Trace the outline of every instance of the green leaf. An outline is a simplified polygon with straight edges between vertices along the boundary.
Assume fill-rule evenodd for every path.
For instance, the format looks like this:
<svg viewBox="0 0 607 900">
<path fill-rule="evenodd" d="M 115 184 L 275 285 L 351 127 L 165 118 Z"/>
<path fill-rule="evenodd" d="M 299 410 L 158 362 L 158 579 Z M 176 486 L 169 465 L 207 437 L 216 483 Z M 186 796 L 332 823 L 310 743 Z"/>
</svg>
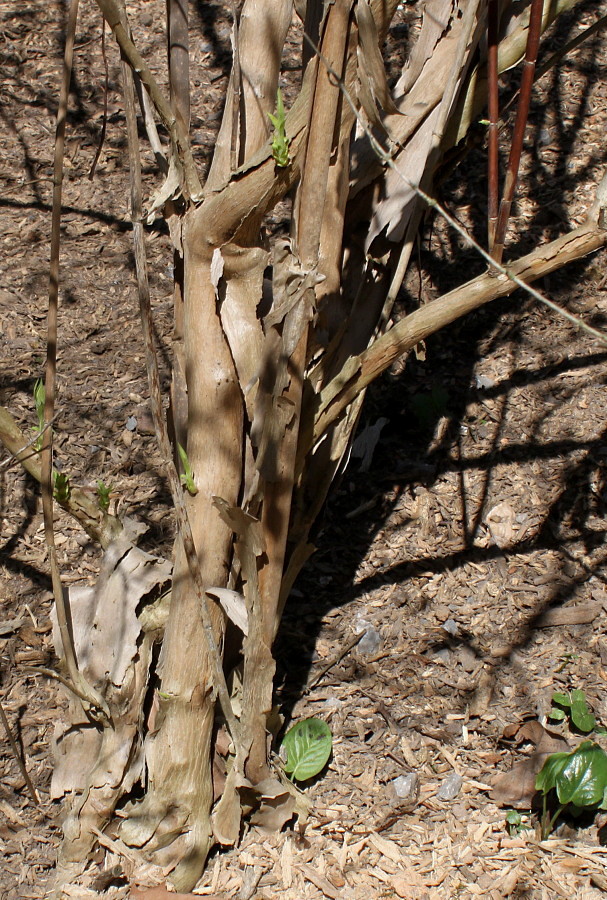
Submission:
<svg viewBox="0 0 607 900">
<path fill-rule="evenodd" d="M 40 430 L 44 424 L 45 391 L 45 387 L 42 379 L 38 379 L 35 383 L 33 393 L 36 411 Z"/>
<path fill-rule="evenodd" d="M 44 427 L 45 390 L 44 382 L 38 378 L 34 385 L 33 394 L 38 424 L 37 432 L 40 434 L 34 444 L 34 449 L 38 451 L 42 448 L 42 431 Z"/>
<path fill-rule="evenodd" d="M 568 708 L 571 706 L 571 702 L 569 694 L 558 692 L 554 692 L 552 696 L 552 703 Z"/>
<path fill-rule="evenodd" d="M 554 721 L 563 721 L 566 717 L 566 713 L 561 709 L 556 708 L 552 708 L 550 711 L 549 718 Z"/>
<path fill-rule="evenodd" d="M 276 114 L 267 113 L 274 128 L 274 132 L 272 140 L 272 154 L 276 165 L 283 168 L 287 166 L 290 162 L 289 153 L 289 148 L 290 140 L 287 136 L 285 126 L 286 116 L 280 88 L 277 89 L 277 97 Z"/>
<path fill-rule="evenodd" d="M 573 690 L 571 693 L 571 719 L 575 727 L 580 731 L 586 733 L 591 732 L 594 728 L 596 724 L 596 720 L 594 716 L 590 711 L 587 704 L 584 692 L 580 690 Z"/>
<path fill-rule="evenodd" d="M 607 755 L 597 744 L 590 741 L 584 741 L 572 753 L 558 753 L 550 755 L 536 778 L 536 789 L 546 794 L 554 787 L 560 804 L 574 806 L 580 809 L 604 806 L 607 789 Z"/>
<path fill-rule="evenodd" d="M 517 810 L 511 809 L 506 812 L 506 821 L 509 833 L 512 835 L 518 834 L 521 828 L 522 822 L 522 816 Z"/>
<path fill-rule="evenodd" d="M 59 502 L 67 502 L 71 493 L 71 488 L 68 476 L 60 472 L 54 471 L 54 497 Z"/>
<path fill-rule="evenodd" d="M 102 480 L 97 480 L 97 490 L 98 504 L 103 513 L 108 513 L 110 502 L 111 486 L 106 486 Z"/>
<path fill-rule="evenodd" d="M 198 489 L 195 484 L 194 478 L 190 463 L 186 451 L 179 442 L 177 445 L 178 452 L 184 471 L 180 476 L 180 480 L 190 494 L 194 496 L 198 493 Z"/>
<path fill-rule="evenodd" d="M 328 725 L 322 720 L 314 718 L 309 718 L 296 723 L 286 734 L 283 741 L 283 745 L 287 753 L 287 761 L 285 765 L 285 771 L 295 780 L 304 781 L 318 774 L 326 764 L 332 752 L 332 736 Z"/>
<path fill-rule="evenodd" d="M 556 786 L 557 777 L 562 768 L 566 765 L 567 761 L 571 754 L 567 752 L 558 752 L 550 755 L 546 760 L 542 768 L 536 777 L 535 786 L 536 790 L 540 791 L 545 795 Z"/>
</svg>

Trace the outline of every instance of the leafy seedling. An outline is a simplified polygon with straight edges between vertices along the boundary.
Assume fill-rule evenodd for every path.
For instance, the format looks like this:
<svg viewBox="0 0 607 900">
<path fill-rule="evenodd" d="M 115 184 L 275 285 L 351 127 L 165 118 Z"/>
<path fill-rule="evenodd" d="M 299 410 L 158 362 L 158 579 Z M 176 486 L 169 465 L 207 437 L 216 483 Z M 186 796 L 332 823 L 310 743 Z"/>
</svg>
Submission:
<svg viewBox="0 0 607 900">
<path fill-rule="evenodd" d="M 44 426 L 45 391 L 45 387 L 42 379 L 38 379 L 35 383 L 33 391 L 33 394 L 38 424 L 37 430 L 38 436 L 35 442 L 34 447 L 36 451 L 40 451 L 42 444 L 42 433 Z"/>
<path fill-rule="evenodd" d="M 332 752 L 332 734 L 327 724 L 322 720 L 314 718 L 308 718 L 297 723 L 286 733 L 281 746 L 286 750 L 287 758 L 285 765 L 285 771 L 294 781 L 305 781 L 315 776 L 324 768 Z"/>
<path fill-rule="evenodd" d="M 541 824 L 542 839 L 546 839 L 551 832 L 559 816 L 566 809 L 575 816 L 587 810 L 607 809 L 607 755 L 598 744 L 585 740 L 571 753 L 556 753 L 549 756 L 537 776 L 535 784 L 536 789 L 542 793 L 543 808 Z M 550 817 L 547 800 L 553 790 L 556 796 L 557 803 L 555 813 Z"/>
<path fill-rule="evenodd" d="M 112 489 L 111 486 L 106 486 L 102 480 L 97 480 L 97 498 L 99 507 L 103 513 L 108 513 L 109 509 L 111 493 Z"/>
<path fill-rule="evenodd" d="M 588 707 L 584 691 L 575 689 L 569 693 L 555 692 L 552 697 L 552 708 L 548 717 L 553 721 L 563 721 L 568 718 L 574 727 L 583 734 L 588 734 L 595 730 L 605 734 L 605 729 L 597 727 L 596 719 Z"/>
<path fill-rule="evenodd" d="M 274 133 L 272 137 L 272 152 L 273 158 L 277 166 L 283 168 L 288 166 L 290 160 L 289 155 L 289 149 L 290 139 L 286 136 L 285 124 L 286 116 L 280 88 L 278 88 L 277 95 L 276 114 L 267 113 L 274 128 Z"/>
<path fill-rule="evenodd" d="M 198 493 L 198 489 L 195 484 L 194 477 L 187 454 L 184 448 L 178 442 L 177 446 L 179 455 L 184 472 L 180 474 L 180 478 L 181 482 L 189 493 L 194 496 Z"/>
<path fill-rule="evenodd" d="M 54 496 L 57 501 L 64 504 L 69 499 L 71 492 L 71 488 L 68 476 L 55 470 L 54 471 Z"/>
<path fill-rule="evenodd" d="M 529 816 L 521 814 L 517 809 L 511 809 L 507 811 L 506 818 L 506 822 L 509 835 L 513 837 L 520 834 L 524 831 L 529 830 L 528 817 Z"/>
</svg>

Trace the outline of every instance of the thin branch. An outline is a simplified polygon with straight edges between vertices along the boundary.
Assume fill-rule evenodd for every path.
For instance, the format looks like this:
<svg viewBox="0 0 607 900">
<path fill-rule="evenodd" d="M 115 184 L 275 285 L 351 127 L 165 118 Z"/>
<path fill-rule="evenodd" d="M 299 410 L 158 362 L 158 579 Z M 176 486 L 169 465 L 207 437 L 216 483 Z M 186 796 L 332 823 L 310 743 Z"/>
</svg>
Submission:
<svg viewBox="0 0 607 900">
<path fill-rule="evenodd" d="M 107 126 L 108 112 L 109 76 L 109 69 L 106 50 L 105 35 L 105 20 L 102 15 L 101 22 L 101 44 L 102 56 L 104 67 L 104 85 L 103 102 L 102 125 L 100 136 L 94 158 L 88 176 L 89 180 L 93 180 L 98 162 L 105 140 Z"/>
<path fill-rule="evenodd" d="M 189 0 L 167 0 L 169 72 L 170 95 L 174 111 L 185 134 L 189 134 L 190 122 L 190 94 L 188 8 Z"/>
<path fill-rule="evenodd" d="M 375 137 L 358 111 L 342 80 L 315 44 L 315 51 L 340 88 L 378 157 L 439 214 L 489 263 L 492 271 L 421 308 L 407 317 L 387 332 L 359 356 L 351 359 L 342 372 L 323 389 L 320 409 L 316 412 L 312 445 L 317 442 L 331 425 L 361 391 L 397 358 L 425 337 L 469 311 L 499 296 L 507 295 L 519 287 L 606 345 L 607 336 L 560 307 L 531 287 L 524 279 L 539 277 L 560 267 L 565 254 L 565 261 L 577 259 L 607 243 L 607 231 L 603 226 L 604 211 L 607 207 L 607 175 L 597 188 L 597 198 L 585 225 L 513 263 L 507 268 L 497 261 L 470 236 L 464 227 L 445 211 L 440 204 L 402 174 L 388 152 Z M 547 257 L 545 267 L 537 264 L 543 257 Z M 300 458 L 306 448 L 300 448 Z M 312 44 L 309 37 L 304 34 L 304 38 Z"/>
<path fill-rule="evenodd" d="M 69 91 L 71 79 L 76 24 L 78 9 L 78 0 L 71 0 L 68 19 L 64 57 L 63 73 L 57 117 L 54 162 L 48 309 L 47 324 L 47 354 L 45 374 L 45 404 L 44 415 L 45 423 L 50 423 L 54 417 L 56 385 L 57 333 L 59 275 L 60 231 L 65 134 Z M 73 638 L 68 624 L 69 618 L 67 603 L 63 590 L 57 558 L 54 535 L 53 508 L 53 430 L 49 427 L 44 431 L 41 455 L 41 485 L 45 538 L 48 550 L 53 591 L 62 646 L 69 678 L 74 686 L 74 692 L 84 698 L 84 708 L 91 715 L 107 723 L 110 719 L 110 711 L 104 699 L 86 680 L 78 668 Z"/>
<path fill-rule="evenodd" d="M 39 799 L 37 793 L 28 773 L 16 743 L 13 737 L 8 720 L 1 702 L 0 703 L 0 715 L 9 744 L 13 755 L 32 798 L 35 804 L 39 806 Z"/>
<path fill-rule="evenodd" d="M 527 44 L 521 80 L 520 93 L 505 181 L 503 196 L 501 200 L 492 251 L 492 256 L 496 261 L 501 262 L 504 246 L 506 231 L 518 179 L 518 175 L 524 140 L 525 129 L 527 124 L 536 63 L 542 26 L 543 0 L 532 0 Z"/>
<path fill-rule="evenodd" d="M 233 95 L 231 100 L 232 104 L 232 114 L 230 144 L 230 169 L 233 173 L 238 167 L 238 160 L 239 150 L 238 146 L 242 80 L 240 61 L 239 34 L 239 24 L 235 1 L 232 0 L 232 8 L 233 24 L 232 28 L 233 38 L 233 60 L 231 84 L 231 88 Z"/>
<path fill-rule="evenodd" d="M 173 147 L 177 150 L 184 169 L 185 187 L 192 198 L 196 199 L 202 195 L 202 188 L 192 155 L 188 137 L 179 118 L 173 111 L 170 103 L 165 97 L 151 71 L 131 39 L 121 19 L 120 10 L 115 0 L 96 0 L 117 41 L 124 56 L 143 83 L 157 112 L 170 134 Z"/>
<path fill-rule="evenodd" d="M 536 68 L 535 79 L 536 82 L 552 68 L 562 59 L 582 45 L 585 41 L 604 26 L 607 22 L 607 14 L 596 20 L 595 22 L 558 50 L 553 53 L 542 65 Z M 520 87 L 505 105 L 503 111 L 504 114 L 518 98 L 520 91 Z"/>
<path fill-rule="evenodd" d="M 488 138 L 488 246 L 491 251 L 494 241 L 498 214 L 499 192 L 499 92 L 498 67 L 498 54 L 499 0 L 489 0 L 488 9 L 488 50 L 487 61 L 488 83 L 488 113 L 489 117 Z"/>
</svg>

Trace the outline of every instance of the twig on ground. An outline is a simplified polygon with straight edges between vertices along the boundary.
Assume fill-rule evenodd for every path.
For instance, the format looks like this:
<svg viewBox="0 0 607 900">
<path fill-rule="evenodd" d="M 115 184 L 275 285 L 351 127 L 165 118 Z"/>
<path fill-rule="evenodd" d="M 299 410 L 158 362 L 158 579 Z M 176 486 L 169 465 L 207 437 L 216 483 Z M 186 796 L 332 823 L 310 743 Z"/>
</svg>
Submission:
<svg viewBox="0 0 607 900">
<path fill-rule="evenodd" d="M 12 753 L 32 798 L 35 804 L 39 806 L 39 798 L 22 759 L 18 748 L 11 731 L 8 720 L 1 702 L 0 703 L 0 718 L 2 721 Z"/>
<path fill-rule="evenodd" d="M 329 662 L 325 664 L 317 675 L 313 679 L 303 692 L 303 696 L 307 695 L 314 689 L 330 670 L 342 660 L 362 639 L 365 633 L 364 631 L 356 635 L 344 646 L 340 650 Z"/>
</svg>

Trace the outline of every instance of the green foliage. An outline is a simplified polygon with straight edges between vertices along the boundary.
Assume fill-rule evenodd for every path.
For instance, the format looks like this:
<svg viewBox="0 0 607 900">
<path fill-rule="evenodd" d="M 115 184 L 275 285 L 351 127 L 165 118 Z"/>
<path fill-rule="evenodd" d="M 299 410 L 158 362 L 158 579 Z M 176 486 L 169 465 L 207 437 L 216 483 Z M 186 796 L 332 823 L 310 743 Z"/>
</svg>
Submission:
<svg viewBox="0 0 607 900">
<path fill-rule="evenodd" d="M 572 725 L 581 733 L 588 734 L 594 730 L 604 733 L 605 729 L 597 727 L 596 719 L 588 707 L 584 691 L 575 689 L 568 693 L 554 692 L 552 698 L 553 706 L 548 717 L 554 721 L 562 721 L 569 718 Z"/>
<path fill-rule="evenodd" d="M 449 398 L 448 390 L 438 384 L 432 387 L 431 391 L 418 394 L 412 398 L 411 404 L 413 412 L 419 423 L 424 428 L 432 427 L 439 418 L 445 414 Z"/>
<path fill-rule="evenodd" d="M 54 497 L 59 502 L 67 502 L 71 493 L 71 488 L 68 476 L 55 470 L 53 471 L 54 479 Z"/>
<path fill-rule="evenodd" d="M 97 495 L 99 508 L 105 513 L 109 512 L 110 497 L 112 489 L 111 486 L 106 486 L 102 480 L 97 480 Z"/>
<path fill-rule="evenodd" d="M 515 836 L 526 830 L 530 830 L 528 814 L 524 816 L 517 810 L 511 809 L 506 812 L 506 821 L 508 832 L 511 836 Z"/>
<path fill-rule="evenodd" d="M 286 134 L 285 125 L 285 111 L 280 88 L 278 88 L 277 95 L 276 114 L 267 113 L 274 128 L 274 132 L 272 140 L 272 155 L 277 166 L 283 168 L 289 165 L 289 147 L 290 141 Z"/>
<path fill-rule="evenodd" d="M 287 760 L 285 764 L 285 771 L 293 780 L 304 781 L 317 775 L 327 763 L 332 751 L 332 734 L 327 724 L 322 720 L 314 718 L 309 718 L 296 723 L 285 735 L 282 744 L 287 754 Z"/>
<path fill-rule="evenodd" d="M 598 744 L 585 740 L 573 751 L 556 753 L 549 756 L 536 778 L 535 788 L 543 794 L 542 836 L 544 840 L 552 830 L 556 820 L 566 808 L 574 815 L 578 815 L 585 810 L 607 809 L 607 755 Z M 548 817 L 548 797 L 551 791 L 555 792 L 558 803 L 554 816 Z"/>
<path fill-rule="evenodd" d="M 38 424 L 37 430 L 38 436 L 33 447 L 38 451 L 42 448 L 42 431 L 44 427 L 45 390 L 45 387 L 42 379 L 38 379 L 35 383 L 33 391 L 33 394 Z"/>
<path fill-rule="evenodd" d="M 192 469 L 185 449 L 178 442 L 177 447 L 182 466 L 184 471 L 180 476 L 181 483 L 185 486 L 186 490 L 193 496 L 197 494 L 198 490 L 195 484 Z"/>
</svg>

